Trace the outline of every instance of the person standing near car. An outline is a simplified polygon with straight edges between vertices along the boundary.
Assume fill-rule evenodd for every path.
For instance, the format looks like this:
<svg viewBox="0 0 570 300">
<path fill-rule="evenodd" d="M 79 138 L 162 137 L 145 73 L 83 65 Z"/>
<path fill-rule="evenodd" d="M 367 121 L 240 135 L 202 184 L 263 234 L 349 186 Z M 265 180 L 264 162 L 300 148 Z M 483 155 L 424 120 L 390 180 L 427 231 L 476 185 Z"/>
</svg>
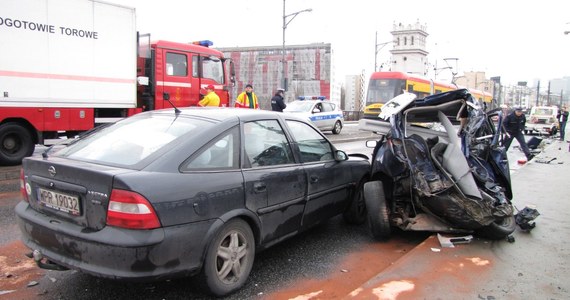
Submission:
<svg viewBox="0 0 570 300">
<path fill-rule="evenodd" d="M 215 93 L 214 89 L 215 89 L 213 85 L 209 85 L 205 88 L 207 92 L 203 99 L 199 101 L 199 106 L 206 107 L 204 106 L 219 107 L 220 101 L 220 100 L 219 96 Z"/>
<path fill-rule="evenodd" d="M 259 109 L 258 99 L 257 96 L 253 91 L 253 87 L 251 84 L 247 84 L 244 91 L 237 96 L 235 103 L 235 107 L 242 108 Z"/>
<path fill-rule="evenodd" d="M 285 89 L 279 88 L 275 94 L 271 99 L 271 106 L 273 111 L 283 112 L 283 108 L 284 110 L 286 108 L 286 104 L 284 102 L 284 93 Z"/>
<path fill-rule="evenodd" d="M 565 137 L 565 127 L 568 119 L 569 113 L 566 109 L 565 105 L 564 107 L 560 108 L 562 109 L 558 112 L 557 116 L 558 122 L 559 120 L 560 134 L 560 141 L 564 141 Z"/>
<path fill-rule="evenodd" d="M 511 144 L 513 139 L 517 139 L 519 143 L 521 149 L 524 153 L 529 162 L 534 156 L 530 151 L 523 134 L 525 127 L 526 122 L 526 118 L 520 107 L 516 107 L 503 121 L 503 125 L 507 133 L 507 137 L 503 143 L 507 151 Z"/>
</svg>

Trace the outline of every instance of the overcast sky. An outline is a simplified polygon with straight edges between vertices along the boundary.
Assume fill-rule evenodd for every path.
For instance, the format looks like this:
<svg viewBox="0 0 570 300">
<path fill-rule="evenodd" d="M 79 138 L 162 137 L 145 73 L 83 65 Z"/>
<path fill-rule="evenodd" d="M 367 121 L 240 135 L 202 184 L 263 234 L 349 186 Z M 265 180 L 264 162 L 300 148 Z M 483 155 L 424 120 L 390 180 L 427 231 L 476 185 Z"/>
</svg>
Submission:
<svg viewBox="0 0 570 300">
<path fill-rule="evenodd" d="M 515 84 L 519 81 L 528 81 L 530 86 L 538 78 L 544 81 L 570 75 L 570 35 L 564 35 L 564 31 L 570 31 L 570 4 L 565 0 L 519 1 L 484 0 L 474 1 L 432 0 L 382 1 L 360 0 L 341 1 L 319 0 L 286 0 L 286 15 L 311 7 L 312 12 L 300 13 L 288 26 L 286 32 L 286 44 L 332 43 L 337 80 L 344 80 L 344 76 L 372 72 L 374 68 L 375 35 L 378 31 L 378 44 L 392 40 L 390 32 L 394 23 L 412 24 L 417 21 L 427 26 L 427 41 L 428 61 L 433 64 L 444 65 L 443 58 L 458 58 L 456 67 L 460 76 L 464 71 L 485 71 L 486 77 L 501 76 L 503 84 Z M 136 8 L 138 30 L 142 33 L 150 33 L 153 40 L 161 39 L 183 42 L 205 39 L 213 40 L 215 47 L 273 46 L 282 44 L 283 0 L 219 0 L 215 1 L 171 0 L 154 1 L 140 0 L 105 0 L 109 2 Z M 391 45 L 386 45 L 378 54 L 378 63 L 389 60 Z M 450 75 L 445 69 L 437 78 L 443 78 Z"/>
</svg>

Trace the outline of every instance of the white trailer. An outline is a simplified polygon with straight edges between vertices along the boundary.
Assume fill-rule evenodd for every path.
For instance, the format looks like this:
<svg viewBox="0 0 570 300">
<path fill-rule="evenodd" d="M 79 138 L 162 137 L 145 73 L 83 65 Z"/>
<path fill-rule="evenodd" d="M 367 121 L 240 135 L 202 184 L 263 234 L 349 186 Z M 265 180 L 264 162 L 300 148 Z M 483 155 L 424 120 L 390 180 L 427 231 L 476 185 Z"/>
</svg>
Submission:
<svg viewBox="0 0 570 300">
<path fill-rule="evenodd" d="M 89 0 L 1 0 L 0 5 L 0 71 L 0 107 L 86 107 L 90 108 L 105 107 L 116 107 L 132 108 L 136 107 L 136 71 L 137 41 L 135 9 L 99 1 Z"/>
</svg>

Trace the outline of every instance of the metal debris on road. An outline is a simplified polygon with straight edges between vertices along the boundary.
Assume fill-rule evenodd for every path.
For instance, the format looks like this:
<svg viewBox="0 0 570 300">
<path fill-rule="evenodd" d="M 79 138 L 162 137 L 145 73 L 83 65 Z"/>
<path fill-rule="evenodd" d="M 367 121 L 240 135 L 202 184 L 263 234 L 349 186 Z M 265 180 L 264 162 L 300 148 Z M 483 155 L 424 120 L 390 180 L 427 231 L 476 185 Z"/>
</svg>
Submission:
<svg viewBox="0 0 570 300">
<path fill-rule="evenodd" d="M 522 210 L 515 214 L 515 221 L 518 226 L 523 230 L 529 232 L 537 225 L 533 222 L 540 214 L 534 206 L 530 206 L 526 205 Z"/>
<path fill-rule="evenodd" d="M 442 235 L 438 233 L 437 236 L 441 246 L 444 248 L 451 248 L 455 247 L 455 244 L 462 244 L 469 243 L 472 241 L 473 237 L 472 235 L 453 237 L 447 237 Z"/>
</svg>

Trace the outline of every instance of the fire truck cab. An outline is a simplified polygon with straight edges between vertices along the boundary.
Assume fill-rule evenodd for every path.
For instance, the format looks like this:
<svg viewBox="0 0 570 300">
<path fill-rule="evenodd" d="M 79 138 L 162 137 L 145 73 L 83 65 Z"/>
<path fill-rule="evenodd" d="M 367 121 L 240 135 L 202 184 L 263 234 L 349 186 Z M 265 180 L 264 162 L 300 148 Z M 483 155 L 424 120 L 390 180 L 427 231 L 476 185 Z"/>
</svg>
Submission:
<svg viewBox="0 0 570 300">
<path fill-rule="evenodd" d="M 197 106 L 204 88 L 209 85 L 214 85 L 216 92 L 220 98 L 220 106 L 224 107 L 229 106 L 229 88 L 235 83 L 233 65 L 230 60 L 223 57 L 222 53 L 208 47 L 214 44 L 210 41 L 200 41 L 189 44 L 161 41 L 140 43 L 137 70 L 139 85 L 137 91 L 138 107 L 144 111 L 165 108 L 175 106 Z M 148 84 L 141 84 L 141 77 L 143 82 L 148 79 Z"/>
</svg>

